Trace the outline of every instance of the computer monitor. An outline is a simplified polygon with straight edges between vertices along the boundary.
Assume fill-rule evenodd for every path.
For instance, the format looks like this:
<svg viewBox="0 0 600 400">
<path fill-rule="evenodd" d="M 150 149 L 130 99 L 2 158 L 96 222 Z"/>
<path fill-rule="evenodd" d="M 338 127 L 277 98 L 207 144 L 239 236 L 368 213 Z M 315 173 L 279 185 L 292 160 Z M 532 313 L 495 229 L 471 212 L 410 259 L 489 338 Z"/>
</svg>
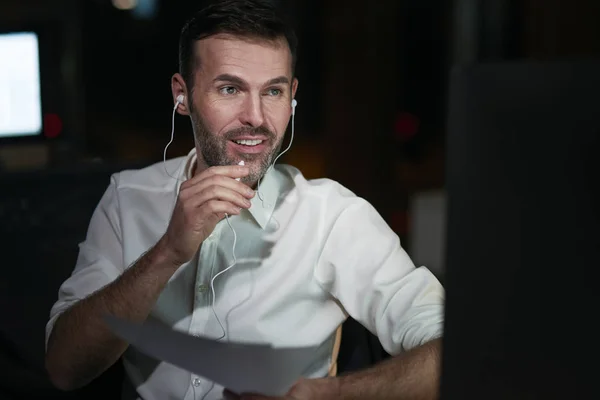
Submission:
<svg viewBox="0 0 600 400">
<path fill-rule="evenodd" d="M 40 135 L 42 131 L 42 111 L 39 52 L 38 35 L 33 32 L 0 33 L 0 84 L 0 138 L 13 138 Z"/>
<path fill-rule="evenodd" d="M 600 102 L 600 62 L 565 62 L 550 63 L 518 63 L 477 65 L 457 69 L 452 74 L 450 87 L 446 169 L 447 213 L 445 280 L 447 295 L 442 377 L 442 399 L 565 399 L 600 398 L 600 386 L 597 382 L 598 340 L 595 325 L 599 316 L 596 272 L 600 257 Z"/>
<path fill-rule="evenodd" d="M 85 86 L 82 82 L 81 54 L 80 3 L 73 0 L 63 0 L 50 2 L 41 2 L 37 7 L 29 7 L 22 2 L 8 3 L 0 2 L 0 173 L 29 169 L 37 169 L 71 163 L 82 155 L 85 141 L 84 122 L 84 100 Z"/>
</svg>

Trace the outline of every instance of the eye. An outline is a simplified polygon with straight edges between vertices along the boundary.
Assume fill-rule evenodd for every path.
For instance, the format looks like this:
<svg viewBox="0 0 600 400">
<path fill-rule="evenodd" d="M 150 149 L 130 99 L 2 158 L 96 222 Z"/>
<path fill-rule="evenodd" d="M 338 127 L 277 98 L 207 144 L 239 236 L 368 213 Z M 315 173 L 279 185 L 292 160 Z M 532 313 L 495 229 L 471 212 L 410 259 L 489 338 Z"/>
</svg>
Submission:
<svg viewBox="0 0 600 400">
<path fill-rule="evenodd" d="M 231 86 L 225 86 L 220 89 L 220 93 L 224 95 L 233 95 L 237 93 L 237 89 L 235 87 Z"/>
<path fill-rule="evenodd" d="M 273 88 L 271 89 L 269 89 L 267 93 L 268 93 L 269 96 L 280 96 L 282 94 L 282 90 L 281 89 Z"/>
</svg>

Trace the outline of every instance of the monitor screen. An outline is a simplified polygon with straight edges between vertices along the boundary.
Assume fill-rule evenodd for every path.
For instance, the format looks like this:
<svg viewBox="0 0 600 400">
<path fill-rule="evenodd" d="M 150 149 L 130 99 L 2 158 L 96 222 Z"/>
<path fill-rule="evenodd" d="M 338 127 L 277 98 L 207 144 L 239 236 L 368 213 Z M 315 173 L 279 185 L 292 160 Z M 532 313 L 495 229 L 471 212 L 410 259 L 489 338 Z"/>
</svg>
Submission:
<svg viewBox="0 0 600 400">
<path fill-rule="evenodd" d="M 597 338 L 588 322 L 598 317 L 598 279 L 591 277 L 598 272 L 600 241 L 600 197 L 598 189 L 600 134 L 600 73 L 600 63 L 595 61 L 549 62 L 528 61 L 474 64 L 455 68 L 450 80 L 445 185 L 448 200 L 444 238 L 446 309 L 443 351 L 442 398 L 463 400 L 600 398 L 600 384 L 587 376 L 595 370 L 586 366 L 596 358 L 586 347 L 590 339 L 596 346 Z"/>
<path fill-rule="evenodd" d="M 42 116 L 39 55 L 38 36 L 34 33 L 22 32 L 18 33 L 0 34 L 0 86 L 0 138 L 16 137 L 37 135 L 42 132 Z"/>
</svg>

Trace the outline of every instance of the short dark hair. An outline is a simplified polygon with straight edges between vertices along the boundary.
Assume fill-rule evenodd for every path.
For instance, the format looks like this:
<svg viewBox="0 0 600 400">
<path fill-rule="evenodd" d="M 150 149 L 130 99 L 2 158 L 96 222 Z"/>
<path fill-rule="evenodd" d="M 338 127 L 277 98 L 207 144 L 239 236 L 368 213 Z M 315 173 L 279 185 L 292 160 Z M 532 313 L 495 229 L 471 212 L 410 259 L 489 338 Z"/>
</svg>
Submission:
<svg viewBox="0 0 600 400">
<path fill-rule="evenodd" d="M 273 0 L 209 0 L 202 2 L 203 6 L 186 22 L 180 34 L 179 47 L 179 71 L 190 91 L 193 91 L 194 78 L 193 78 L 196 67 L 195 43 L 199 40 L 218 34 L 229 34 L 242 37 L 271 40 L 286 39 L 292 56 L 292 73 L 294 73 L 297 55 L 297 37 L 289 20 L 281 5 Z"/>
</svg>

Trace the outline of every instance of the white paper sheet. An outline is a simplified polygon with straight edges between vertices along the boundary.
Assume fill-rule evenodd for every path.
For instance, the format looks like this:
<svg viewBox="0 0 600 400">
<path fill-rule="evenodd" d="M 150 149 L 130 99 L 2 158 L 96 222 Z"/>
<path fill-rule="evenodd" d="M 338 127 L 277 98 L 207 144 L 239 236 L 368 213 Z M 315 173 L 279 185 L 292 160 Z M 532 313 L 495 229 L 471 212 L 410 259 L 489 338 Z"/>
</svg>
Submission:
<svg viewBox="0 0 600 400">
<path fill-rule="evenodd" d="M 227 342 L 218 342 L 214 340 L 193 336 L 176 331 L 165 325 L 152 321 L 140 325 L 112 317 L 106 317 L 106 321 L 113 332 L 143 353 L 155 358 L 177 366 L 217 383 L 237 394 L 246 393 L 256 393 L 272 396 L 283 396 L 301 376 L 302 372 L 313 362 L 318 347 L 276 348 L 261 344 L 246 344 Z"/>
</svg>

